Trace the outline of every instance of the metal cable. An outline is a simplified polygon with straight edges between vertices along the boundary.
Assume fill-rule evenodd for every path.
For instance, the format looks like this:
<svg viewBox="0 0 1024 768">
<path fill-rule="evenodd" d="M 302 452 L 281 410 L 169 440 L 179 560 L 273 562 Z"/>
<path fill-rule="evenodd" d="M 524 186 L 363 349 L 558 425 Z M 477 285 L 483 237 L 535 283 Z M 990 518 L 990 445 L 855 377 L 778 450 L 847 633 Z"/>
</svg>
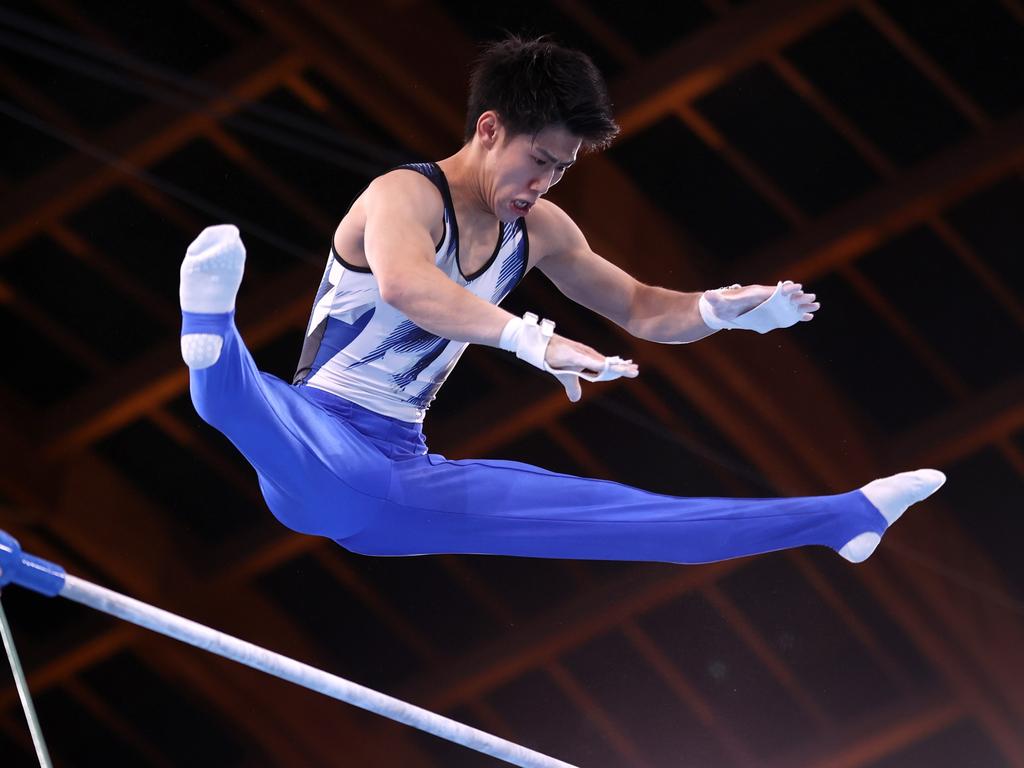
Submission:
<svg viewBox="0 0 1024 768">
<path fill-rule="evenodd" d="M 12 633 L 1 600 L 0 602 L 0 631 L 5 649 L 15 680 L 17 689 L 31 734 L 37 757 L 41 768 L 52 768 L 52 764 L 39 721 L 33 703 L 26 679 L 15 647 Z"/>
</svg>

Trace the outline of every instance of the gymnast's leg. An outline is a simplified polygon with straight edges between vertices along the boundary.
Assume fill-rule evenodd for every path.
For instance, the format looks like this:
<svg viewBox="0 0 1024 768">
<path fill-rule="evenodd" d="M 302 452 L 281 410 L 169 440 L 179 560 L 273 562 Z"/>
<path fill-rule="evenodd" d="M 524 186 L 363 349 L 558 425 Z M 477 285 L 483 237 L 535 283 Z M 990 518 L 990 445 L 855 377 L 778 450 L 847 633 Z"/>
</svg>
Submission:
<svg viewBox="0 0 1024 768">
<path fill-rule="evenodd" d="M 557 474 L 523 464 L 497 461 L 448 461 L 436 456 L 410 456 L 392 463 L 349 423 L 332 415 L 280 380 L 258 371 L 233 324 L 233 308 L 242 273 L 245 252 L 234 226 L 206 229 L 191 246 L 182 267 L 181 299 L 183 311 L 182 354 L 190 369 L 190 390 L 199 415 L 228 436 L 256 468 L 267 503 L 281 522 L 298 531 L 328 536 L 353 550 L 369 554 L 482 553 L 545 557 L 704 562 L 811 544 L 830 546 L 851 561 L 862 561 L 874 550 L 886 528 L 911 504 L 931 495 L 945 478 L 931 469 L 885 478 L 846 494 L 792 499 L 690 499 L 653 494 L 616 483 Z"/>
<path fill-rule="evenodd" d="M 617 483 L 554 473 L 521 463 L 502 461 L 451 461 L 432 455 L 396 463 L 389 502 L 366 528 L 342 544 L 364 554 L 397 555 L 436 553 L 480 553 L 541 557 L 632 560 L 700 563 L 807 545 L 824 545 L 855 562 L 868 558 L 887 527 L 911 504 L 933 493 L 945 478 L 932 470 L 898 474 L 845 494 L 797 498 L 755 499 L 685 498 L 650 493 Z"/>
<path fill-rule="evenodd" d="M 182 266 L 181 299 L 183 318 L 181 344 L 183 357 L 190 370 L 190 392 L 197 411 L 201 417 L 228 437 L 256 469 L 267 504 L 282 523 L 297 531 L 342 539 L 364 525 L 366 518 L 374 513 L 386 491 L 391 465 L 361 434 L 325 411 L 288 384 L 257 369 L 234 324 L 234 302 L 244 267 L 244 249 L 235 227 L 225 225 L 207 228 L 190 247 Z"/>
</svg>

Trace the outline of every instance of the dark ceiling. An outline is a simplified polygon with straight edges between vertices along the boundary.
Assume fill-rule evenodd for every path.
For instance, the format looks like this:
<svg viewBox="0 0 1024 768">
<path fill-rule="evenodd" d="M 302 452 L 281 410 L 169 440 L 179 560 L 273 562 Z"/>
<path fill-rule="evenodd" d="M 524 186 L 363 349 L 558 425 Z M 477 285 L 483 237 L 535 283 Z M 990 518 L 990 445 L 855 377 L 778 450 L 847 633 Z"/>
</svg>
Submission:
<svg viewBox="0 0 1024 768">
<path fill-rule="evenodd" d="M 72 572 L 583 766 L 768 766 L 772 768 L 1024 767 L 1024 17 L 1022 0 L 721 0 L 477 3 L 449 0 L 93 2 L 7 2 L 0 9 L 0 114 L 5 138 L 0 183 L 0 300 L 5 356 L 0 389 L 0 527 Z M 662 347 L 633 340 L 573 307 L 539 276 L 531 276 L 507 306 L 553 316 L 568 335 L 641 362 L 639 380 L 591 387 L 576 407 L 551 383 L 488 349 L 470 350 L 426 423 L 432 450 L 451 456 L 507 457 L 682 495 L 752 496 L 843 491 L 889 471 L 934 465 L 949 473 L 948 487 L 897 525 L 869 564 L 853 568 L 829 552 L 807 550 L 698 567 L 460 557 L 372 559 L 284 530 L 263 507 L 251 469 L 192 412 L 177 348 L 177 269 L 183 249 L 204 224 L 227 220 L 241 226 L 251 254 L 238 310 L 241 329 L 262 368 L 290 379 L 332 229 L 371 175 L 406 159 L 439 159 L 459 146 L 466 70 L 479 42 L 509 30 L 550 35 L 588 51 L 607 73 L 624 133 L 608 153 L 584 159 L 551 195 L 581 223 L 595 249 L 648 282 L 685 289 L 792 277 L 814 287 L 824 303 L 816 322 L 766 337 L 725 333 L 693 347 Z M 9 588 L 3 595 L 57 765 L 250 766 L 485 766 L 493 761 L 82 609 Z M 35 764 L 13 683 L 0 687 L 0 761 L 5 767 Z"/>
</svg>

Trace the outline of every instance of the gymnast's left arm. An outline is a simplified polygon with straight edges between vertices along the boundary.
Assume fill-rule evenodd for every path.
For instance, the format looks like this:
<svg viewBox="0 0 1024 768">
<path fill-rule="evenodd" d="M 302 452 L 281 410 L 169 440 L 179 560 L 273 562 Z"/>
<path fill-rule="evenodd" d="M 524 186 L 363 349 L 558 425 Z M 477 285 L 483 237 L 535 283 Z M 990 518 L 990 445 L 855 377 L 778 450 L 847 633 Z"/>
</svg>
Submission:
<svg viewBox="0 0 1024 768">
<path fill-rule="evenodd" d="M 814 294 L 803 292 L 802 285 L 782 280 L 776 286 L 754 285 L 698 292 L 683 292 L 644 284 L 593 251 L 576 224 L 555 205 L 548 203 L 537 207 L 535 220 L 531 224 L 531 241 L 536 232 L 542 251 L 536 265 L 567 297 L 616 323 L 633 336 L 655 342 L 675 344 L 697 341 L 723 329 L 757 330 L 761 333 L 811 320 L 819 307 Z"/>
</svg>

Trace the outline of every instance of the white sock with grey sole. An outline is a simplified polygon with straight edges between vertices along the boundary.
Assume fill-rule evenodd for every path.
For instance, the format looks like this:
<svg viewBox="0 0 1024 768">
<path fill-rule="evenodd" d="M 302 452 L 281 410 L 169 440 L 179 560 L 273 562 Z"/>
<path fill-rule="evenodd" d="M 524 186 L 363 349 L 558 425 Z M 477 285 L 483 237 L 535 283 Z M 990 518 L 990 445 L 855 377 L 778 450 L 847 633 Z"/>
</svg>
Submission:
<svg viewBox="0 0 1024 768">
<path fill-rule="evenodd" d="M 244 271 L 245 251 L 238 229 L 233 225 L 225 224 L 208 227 L 189 246 L 181 266 L 179 295 L 181 308 L 185 313 L 220 314 L 232 311 Z M 181 336 L 181 350 L 184 361 L 192 369 L 201 369 L 214 365 L 219 358 L 223 343 L 221 335 L 205 333 L 189 333 Z"/>
<path fill-rule="evenodd" d="M 910 506 L 927 498 L 940 488 L 947 479 L 942 472 L 932 469 L 920 469 L 915 471 L 899 473 L 892 476 L 872 481 L 860 489 L 865 496 L 887 521 L 887 527 L 892 525 Z M 874 532 L 865 532 L 853 538 L 839 550 L 839 554 L 849 561 L 856 563 L 863 562 L 873 553 L 881 539 L 881 535 Z"/>
</svg>

